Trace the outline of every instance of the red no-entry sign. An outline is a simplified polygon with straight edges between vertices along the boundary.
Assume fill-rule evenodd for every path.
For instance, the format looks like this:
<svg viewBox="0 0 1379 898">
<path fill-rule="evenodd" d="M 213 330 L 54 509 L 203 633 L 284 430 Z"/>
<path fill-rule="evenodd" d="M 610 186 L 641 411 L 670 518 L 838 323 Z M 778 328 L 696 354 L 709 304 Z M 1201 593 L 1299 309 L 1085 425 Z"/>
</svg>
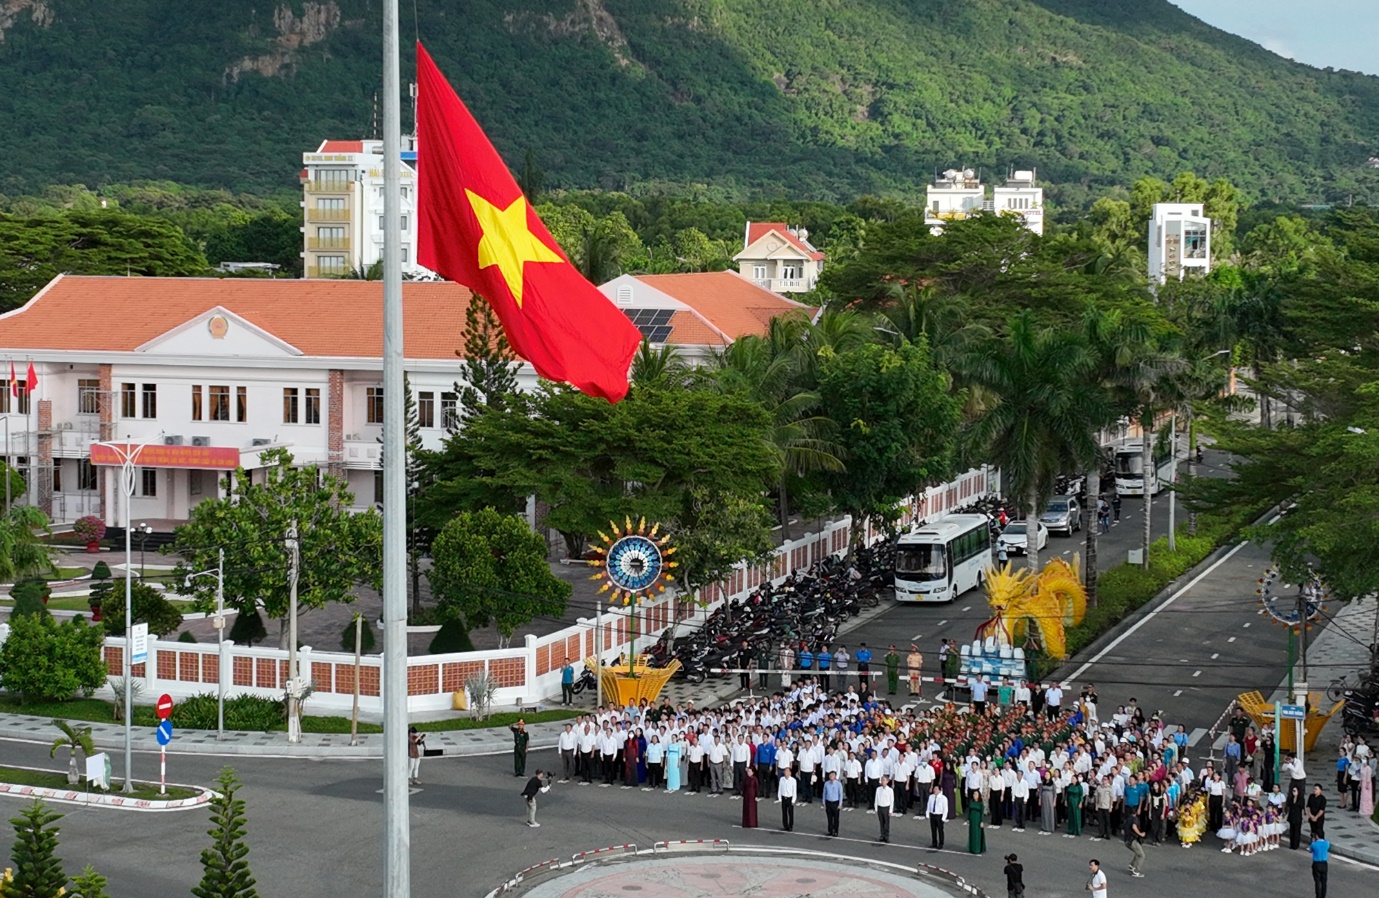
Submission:
<svg viewBox="0 0 1379 898">
<path fill-rule="evenodd" d="M 156 705 L 156 713 L 159 720 L 167 720 L 171 715 L 173 708 L 173 700 L 171 696 L 167 694 L 163 694 L 158 699 Z"/>
</svg>

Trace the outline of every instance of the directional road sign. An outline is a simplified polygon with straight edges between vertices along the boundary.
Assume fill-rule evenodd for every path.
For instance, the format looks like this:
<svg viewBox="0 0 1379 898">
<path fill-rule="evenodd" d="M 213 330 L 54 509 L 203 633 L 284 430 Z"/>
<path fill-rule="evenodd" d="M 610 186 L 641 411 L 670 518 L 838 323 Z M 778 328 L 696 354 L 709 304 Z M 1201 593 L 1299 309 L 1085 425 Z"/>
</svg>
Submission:
<svg viewBox="0 0 1379 898">
<path fill-rule="evenodd" d="M 173 733 L 173 727 L 170 720 L 164 719 L 157 725 L 156 736 L 157 740 L 161 747 L 169 744 L 172 739 Z"/>
<path fill-rule="evenodd" d="M 1301 705 L 1291 704 L 1282 704 L 1279 709 L 1281 718 L 1287 720 L 1305 720 L 1305 707 Z"/>
</svg>

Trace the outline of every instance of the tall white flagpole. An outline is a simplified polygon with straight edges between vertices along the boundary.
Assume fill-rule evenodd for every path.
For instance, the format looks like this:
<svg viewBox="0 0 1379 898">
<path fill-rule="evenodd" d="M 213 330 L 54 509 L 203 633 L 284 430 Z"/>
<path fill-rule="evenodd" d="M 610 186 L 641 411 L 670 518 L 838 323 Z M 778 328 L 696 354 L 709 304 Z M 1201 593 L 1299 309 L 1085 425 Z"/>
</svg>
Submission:
<svg viewBox="0 0 1379 898">
<path fill-rule="evenodd" d="M 384 654 L 383 663 L 384 743 L 384 898 L 410 898 L 410 834 L 407 731 L 408 725 L 407 699 L 405 478 L 406 458 L 404 414 L 403 321 L 401 263 L 400 77 L 398 0 L 385 0 L 383 7 L 383 131 L 384 156 L 383 355 L 384 414 L 383 459 L 384 468 L 383 557 Z"/>
</svg>

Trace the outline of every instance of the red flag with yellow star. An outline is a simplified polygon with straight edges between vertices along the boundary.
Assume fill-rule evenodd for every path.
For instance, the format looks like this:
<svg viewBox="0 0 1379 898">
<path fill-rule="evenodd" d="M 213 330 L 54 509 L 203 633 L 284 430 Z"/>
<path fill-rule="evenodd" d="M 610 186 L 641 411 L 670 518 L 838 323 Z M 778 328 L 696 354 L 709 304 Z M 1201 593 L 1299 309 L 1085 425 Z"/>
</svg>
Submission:
<svg viewBox="0 0 1379 898">
<path fill-rule="evenodd" d="M 419 43 L 417 47 L 418 89 L 419 241 L 418 260 L 422 265 L 483 295 L 495 309 L 511 346 L 545 378 L 567 382 L 586 393 L 618 402 L 628 391 L 628 369 L 643 336 L 629 318 L 572 266 L 529 203 L 485 134 Z"/>
</svg>

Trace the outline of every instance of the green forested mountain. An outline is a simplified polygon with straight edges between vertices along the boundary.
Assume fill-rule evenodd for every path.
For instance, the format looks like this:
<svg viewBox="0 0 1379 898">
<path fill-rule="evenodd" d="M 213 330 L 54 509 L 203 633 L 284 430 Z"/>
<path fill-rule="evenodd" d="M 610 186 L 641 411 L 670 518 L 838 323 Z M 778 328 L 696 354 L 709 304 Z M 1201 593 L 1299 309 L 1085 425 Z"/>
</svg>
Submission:
<svg viewBox="0 0 1379 898">
<path fill-rule="evenodd" d="M 530 148 L 548 187 L 634 188 L 704 185 L 723 194 L 837 198 L 872 192 L 909 193 L 940 169 L 958 165 L 1003 175 L 1009 166 L 1035 167 L 1068 206 L 1143 174 L 1227 176 L 1253 201 L 1379 201 L 1379 171 L 1366 163 L 1379 153 L 1379 78 L 1300 66 L 1201 23 L 1163 0 L 418 0 L 402 3 L 405 43 L 418 32 L 514 168 Z M 381 78 L 378 0 L 0 0 L 0 194 L 30 193 L 52 183 L 100 184 L 155 179 L 262 192 L 294 187 L 301 153 L 325 138 L 370 135 Z M 404 82 L 411 67 L 410 45 L 404 55 Z"/>
</svg>

